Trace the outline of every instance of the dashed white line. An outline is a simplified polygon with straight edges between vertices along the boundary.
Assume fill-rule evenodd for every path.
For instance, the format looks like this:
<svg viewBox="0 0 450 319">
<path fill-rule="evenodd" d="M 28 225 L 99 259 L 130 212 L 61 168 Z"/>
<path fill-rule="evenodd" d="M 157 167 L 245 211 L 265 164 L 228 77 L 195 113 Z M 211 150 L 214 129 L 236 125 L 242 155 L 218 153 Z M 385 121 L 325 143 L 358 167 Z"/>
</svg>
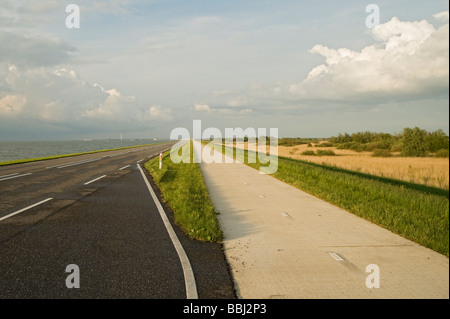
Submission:
<svg viewBox="0 0 450 319">
<path fill-rule="evenodd" d="M 73 162 L 60 164 L 48 167 L 46 167 L 46 169 L 57 168 L 63 168 L 72 166 L 77 165 L 88 163 L 99 160 L 101 158 L 89 158 L 91 159 L 87 159 Z"/>
<path fill-rule="evenodd" d="M 125 166 L 119 169 L 119 170 L 123 170 L 130 167 L 130 165 L 126 165 L 128 166 Z"/>
<path fill-rule="evenodd" d="M 97 181 L 107 176 L 108 175 L 104 175 L 95 179 L 85 183 L 84 185 L 88 185 Z"/>
<path fill-rule="evenodd" d="M 137 164 L 141 163 L 144 159 L 142 159 L 138 161 L 137 160 Z"/>
<path fill-rule="evenodd" d="M 47 199 L 42 201 L 35 204 L 34 204 L 22 209 L 10 214 L 0 218 L 0 221 L 2 221 L 15 215 L 19 214 L 37 206 L 38 206 L 53 199 L 54 198 L 49 198 Z"/>
<path fill-rule="evenodd" d="M 328 254 L 336 260 L 339 261 L 344 261 L 344 259 L 338 254 L 334 252 L 329 252 Z"/>
<path fill-rule="evenodd" d="M 28 174 L 16 175 L 18 174 L 13 174 L 13 176 L 6 177 L 2 178 L 0 178 L 0 182 L 2 181 L 18 178 L 31 175 L 33 173 L 26 173 Z"/>
<path fill-rule="evenodd" d="M 0 179 L 11 176 L 20 174 L 18 173 L 12 173 L 14 174 L 3 175 L 5 176 L 0 176 Z"/>
<path fill-rule="evenodd" d="M 73 166 L 89 163 L 94 162 L 99 160 L 98 158 L 96 159 L 92 159 L 83 161 L 75 162 L 67 164 L 61 165 L 57 167 L 59 169 Z"/>
</svg>

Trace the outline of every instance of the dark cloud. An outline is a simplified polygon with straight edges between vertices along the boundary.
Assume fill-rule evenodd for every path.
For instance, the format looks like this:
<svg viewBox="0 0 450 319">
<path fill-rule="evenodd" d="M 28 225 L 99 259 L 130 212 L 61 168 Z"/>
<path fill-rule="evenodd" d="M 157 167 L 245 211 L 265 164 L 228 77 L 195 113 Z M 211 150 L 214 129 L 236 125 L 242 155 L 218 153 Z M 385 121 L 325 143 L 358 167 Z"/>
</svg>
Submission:
<svg viewBox="0 0 450 319">
<path fill-rule="evenodd" d="M 41 67 L 58 65 L 69 62 L 72 58 L 72 54 L 77 50 L 74 46 L 72 46 L 57 38 L 51 38 L 34 35 L 25 35 L 21 34 L 17 31 L 4 31 L 0 30 L 0 63 L 2 62 L 15 65 L 22 67 Z"/>
</svg>

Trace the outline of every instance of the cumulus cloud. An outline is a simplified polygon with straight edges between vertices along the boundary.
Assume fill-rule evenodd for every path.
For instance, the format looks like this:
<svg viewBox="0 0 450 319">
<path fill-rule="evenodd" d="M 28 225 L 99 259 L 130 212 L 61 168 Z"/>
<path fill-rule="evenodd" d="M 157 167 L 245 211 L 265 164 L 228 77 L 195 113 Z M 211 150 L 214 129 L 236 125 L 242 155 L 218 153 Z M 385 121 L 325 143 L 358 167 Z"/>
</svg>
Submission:
<svg viewBox="0 0 450 319">
<path fill-rule="evenodd" d="M 85 118 L 103 120 L 122 120 L 131 119 L 128 108 L 132 106 L 135 102 L 135 96 L 124 96 L 117 89 L 113 89 L 107 90 L 97 84 L 93 84 L 92 88 L 99 89 L 103 94 L 104 99 L 99 103 L 96 107 L 85 110 L 81 112 L 81 117 Z"/>
<path fill-rule="evenodd" d="M 437 29 L 427 21 L 404 22 L 394 17 L 388 22 L 371 29 L 370 33 L 379 43 L 364 48 L 360 51 L 356 51 L 345 48 L 332 49 L 322 45 L 316 45 L 309 51 L 314 54 L 319 54 L 325 58 L 325 63 L 312 69 L 307 78 L 302 82 L 289 86 L 289 92 L 294 96 L 310 99 L 328 99 L 335 100 L 358 99 L 366 99 L 372 97 L 389 97 L 425 96 L 444 92 L 448 89 L 449 67 L 449 27 L 448 22 Z M 448 12 L 436 15 L 441 20 L 448 16 Z"/>
<path fill-rule="evenodd" d="M 22 114 L 23 110 L 24 107 L 27 101 L 26 97 L 19 95 L 7 95 L 2 98 L 0 96 L 0 115 L 4 116 L 13 117 Z"/>
<path fill-rule="evenodd" d="M 169 121 L 173 120 L 173 116 L 172 111 L 171 109 L 166 109 L 156 105 L 155 105 L 148 107 L 147 113 L 143 117 L 151 121 Z"/>
<path fill-rule="evenodd" d="M 449 11 L 446 11 L 438 13 L 432 16 L 434 17 L 434 18 L 441 21 L 445 23 L 448 23 L 449 21 Z"/>
<path fill-rule="evenodd" d="M 6 121 L 12 119 L 18 123 L 30 125 L 33 123 L 41 125 L 50 124 L 66 129 L 71 128 L 75 130 L 80 127 L 87 131 L 91 128 L 108 130 L 115 129 L 118 124 L 121 128 L 144 129 L 151 123 L 158 121 L 169 121 L 173 119 L 172 111 L 158 106 L 145 107 L 138 104 L 135 96 L 125 94 L 115 87 L 105 88 L 100 84 L 91 84 L 69 66 L 76 48 L 59 39 L 46 36 L 37 35 L 30 32 L 13 30 L 0 30 L 0 97 L 0 125 L 6 125 Z M 53 1 L 48 1 L 43 6 L 28 7 L 29 12 L 37 12 L 46 7 L 54 5 Z"/>
<path fill-rule="evenodd" d="M 334 49 L 321 44 L 313 46 L 310 53 L 322 56 L 325 62 L 311 69 L 306 78 L 296 83 L 279 83 L 275 85 L 253 85 L 245 90 L 235 91 L 212 92 L 213 103 L 233 108 L 255 108 L 267 114 L 280 113 L 298 114 L 327 111 L 327 109 L 364 107 L 371 108 L 376 104 L 392 101 L 402 101 L 433 98 L 448 95 L 449 81 L 449 34 L 448 11 L 433 15 L 442 24 L 437 28 L 427 21 L 402 21 L 396 17 L 368 31 L 375 43 L 358 51 L 345 48 Z M 221 113 L 232 113 L 228 109 Z"/>
<path fill-rule="evenodd" d="M 202 104 L 196 103 L 194 106 L 195 111 L 200 112 L 210 112 L 212 111 L 209 105 L 205 104 Z"/>
<path fill-rule="evenodd" d="M 125 95 L 116 88 L 106 89 L 98 84 L 90 84 L 71 69 L 57 69 L 52 71 L 44 68 L 23 69 L 12 65 L 0 71 L 0 78 L 4 79 L 4 91 L 0 90 L 0 112 L 2 116 L 0 121 L 8 117 L 15 117 L 19 115 L 23 121 L 29 120 L 71 127 L 81 126 L 85 127 L 108 128 L 117 124 L 123 127 L 144 128 L 152 121 L 169 121 L 173 119 L 172 111 L 158 106 L 153 106 L 146 108 L 138 106 L 134 96 Z"/>
<path fill-rule="evenodd" d="M 240 107 L 248 105 L 248 101 L 245 98 L 241 97 L 237 97 L 239 98 L 234 98 L 227 101 L 227 105 L 230 107 Z"/>
</svg>

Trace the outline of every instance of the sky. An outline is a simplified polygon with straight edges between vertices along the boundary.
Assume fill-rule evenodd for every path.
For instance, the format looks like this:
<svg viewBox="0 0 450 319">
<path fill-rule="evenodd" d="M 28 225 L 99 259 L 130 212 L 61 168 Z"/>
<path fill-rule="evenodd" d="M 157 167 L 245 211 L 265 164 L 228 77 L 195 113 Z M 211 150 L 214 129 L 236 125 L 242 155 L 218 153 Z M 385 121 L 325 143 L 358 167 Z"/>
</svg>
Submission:
<svg viewBox="0 0 450 319">
<path fill-rule="evenodd" d="M 273 0 L 126 0 L 96 1 L 74 0 L 0 0 L 0 140 L 60 140 L 94 138 L 119 138 L 122 131 L 124 138 L 168 138 L 173 129 L 182 127 L 192 132 L 193 120 L 201 120 L 203 129 L 214 127 L 224 132 L 225 128 L 278 128 L 279 137 L 330 137 L 346 132 L 368 131 L 398 133 L 406 127 L 419 127 L 430 131 L 441 129 L 449 135 L 449 3 L 442 0 L 339 1 Z M 66 20 L 71 13 L 65 9 L 71 2 L 80 8 L 80 28 L 67 28 Z M 379 24 L 375 27 L 365 22 L 374 13 L 365 11 L 370 3 L 379 7 Z"/>
</svg>

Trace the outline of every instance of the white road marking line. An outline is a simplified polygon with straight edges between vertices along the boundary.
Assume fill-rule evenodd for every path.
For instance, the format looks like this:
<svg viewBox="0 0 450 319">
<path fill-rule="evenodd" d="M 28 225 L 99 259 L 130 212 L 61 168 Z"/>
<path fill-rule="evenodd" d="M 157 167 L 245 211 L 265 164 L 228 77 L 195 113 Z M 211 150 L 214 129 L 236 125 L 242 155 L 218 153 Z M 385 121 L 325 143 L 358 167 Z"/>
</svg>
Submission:
<svg viewBox="0 0 450 319">
<path fill-rule="evenodd" d="M 17 175 L 20 173 L 12 173 L 14 174 L 3 175 L 5 176 L 0 176 L 0 179 L 11 176 Z"/>
<path fill-rule="evenodd" d="M 341 256 L 334 252 L 329 252 L 328 254 L 336 260 L 339 261 L 344 261 L 344 260 Z"/>
<path fill-rule="evenodd" d="M 84 185 L 88 185 L 101 179 L 107 176 L 108 175 L 104 175 L 100 177 L 99 177 L 84 184 Z"/>
<path fill-rule="evenodd" d="M 59 169 L 73 166 L 89 163 L 94 162 L 99 160 L 98 158 L 96 159 L 87 160 L 83 161 L 77 162 L 61 165 L 57 167 Z"/>
<path fill-rule="evenodd" d="M 142 159 L 138 161 L 137 160 L 137 164 L 143 161 L 143 159 Z"/>
<path fill-rule="evenodd" d="M 62 168 L 77 165 L 87 163 L 94 161 L 100 160 L 100 158 L 89 158 L 91 159 L 87 159 L 73 162 L 63 164 L 53 165 L 55 166 L 46 167 L 46 169 L 57 168 Z"/>
<path fill-rule="evenodd" d="M 26 173 L 28 174 L 16 175 L 4 178 L 2 178 L 1 177 L 0 182 L 3 181 L 13 179 L 22 177 L 31 175 L 33 173 Z"/>
<path fill-rule="evenodd" d="M 150 193 L 157 207 L 167 231 L 170 237 L 179 257 L 182 267 L 185 280 L 186 293 L 187 299 L 198 299 L 198 295 L 197 290 L 196 283 L 193 271 L 187 255 L 176 234 L 164 210 L 151 186 L 148 181 L 140 165 L 137 165 L 145 182 Z"/>
<path fill-rule="evenodd" d="M 68 165 L 76 163 L 81 163 L 85 161 L 88 161 L 86 160 L 79 160 L 81 161 L 72 162 L 64 164 L 60 164 L 48 167 L 45 168 L 48 169 L 49 169 L 65 165 Z"/>
<path fill-rule="evenodd" d="M 130 167 L 130 165 L 126 165 L 128 166 L 125 166 L 119 169 L 119 170 L 123 170 Z"/>
<path fill-rule="evenodd" d="M 35 204 L 29 206 L 20 210 L 5 216 L 0 218 L 0 221 L 2 221 L 15 215 L 19 214 L 37 206 L 38 206 L 53 199 L 54 198 L 49 198 L 47 199 L 42 201 Z"/>
</svg>

